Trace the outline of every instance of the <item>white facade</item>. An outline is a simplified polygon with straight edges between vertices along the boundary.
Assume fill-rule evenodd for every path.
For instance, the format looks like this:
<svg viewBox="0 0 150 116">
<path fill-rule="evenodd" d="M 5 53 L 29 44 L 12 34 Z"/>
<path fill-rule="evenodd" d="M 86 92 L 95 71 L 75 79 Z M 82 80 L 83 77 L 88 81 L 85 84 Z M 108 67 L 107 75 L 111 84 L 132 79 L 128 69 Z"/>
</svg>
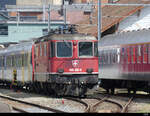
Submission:
<svg viewBox="0 0 150 116">
<path fill-rule="evenodd" d="M 60 5 L 63 3 L 63 0 L 16 0 L 16 4 L 19 6 L 31 5 L 35 5 L 40 6 L 44 4 L 42 3 L 46 4 L 45 3 L 47 4 Z"/>
<path fill-rule="evenodd" d="M 150 28 L 150 7 L 146 7 L 140 10 L 142 11 L 138 12 L 137 12 L 130 16 L 126 18 L 122 21 L 120 22 L 117 32 L 123 32 L 135 30 L 147 29 Z"/>
</svg>

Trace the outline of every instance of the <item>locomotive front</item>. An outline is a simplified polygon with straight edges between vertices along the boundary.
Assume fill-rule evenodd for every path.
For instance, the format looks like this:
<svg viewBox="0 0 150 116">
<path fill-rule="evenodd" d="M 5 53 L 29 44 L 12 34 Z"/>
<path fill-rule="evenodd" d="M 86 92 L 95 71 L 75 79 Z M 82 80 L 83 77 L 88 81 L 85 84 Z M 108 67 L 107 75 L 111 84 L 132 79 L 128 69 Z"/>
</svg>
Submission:
<svg viewBox="0 0 150 116">
<path fill-rule="evenodd" d="M 92 36 L 77 34 L 64 34 L 60 35 L 57 35 L 52 37 L 51 46 L 51 52 L 52 56 L 49 63 L 51 68 L 49 68 L 51 73 L 49 80 L 50 81 L 52 86 L 51 86 L 56 93 L 66 95 L 81 96 L 85 94 L 88 88 L 92 88 L 97 84 L 98 80 L 98 54 L 97 43 L 98 43 L 96 38 Z"/>
</svg>

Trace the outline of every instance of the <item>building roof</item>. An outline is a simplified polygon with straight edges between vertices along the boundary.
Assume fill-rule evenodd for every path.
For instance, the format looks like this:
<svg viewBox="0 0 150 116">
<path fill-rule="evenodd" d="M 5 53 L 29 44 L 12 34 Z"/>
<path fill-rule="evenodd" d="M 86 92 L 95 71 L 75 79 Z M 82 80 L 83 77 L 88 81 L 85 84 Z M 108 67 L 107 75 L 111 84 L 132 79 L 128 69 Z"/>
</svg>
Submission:
<svg viewBox="0 0 150 116">
<path fill-rule="evenodd" d="M 102 25 L 101 32 L 104 32 L 105 31 L 114 25 L 118 23 L 127 17 L 131 15 L 137 11 L 143 8 L 143 6 L 111 6 L 107 5 L 102 8 Z M 97 36 L 97 11 L 98 13 L 97 9 L 96 9 L 93 14 L 93 21 L 92 19 L 93 24 L 88 26 L 84 24 L 90 24 L 90 23 L 89 19 L 85 19 L 84 21 L 79 22 L 80 25 L 78 27 L 78 31 L 81 33 L 87 33 L 91 34 L 95 36 Z M 117 3 L 126 4 L 146 4 L 150 3 L 150 1 L 146 0 L 145 1 L 139 0 L 121 0 Z"/>
</svg>

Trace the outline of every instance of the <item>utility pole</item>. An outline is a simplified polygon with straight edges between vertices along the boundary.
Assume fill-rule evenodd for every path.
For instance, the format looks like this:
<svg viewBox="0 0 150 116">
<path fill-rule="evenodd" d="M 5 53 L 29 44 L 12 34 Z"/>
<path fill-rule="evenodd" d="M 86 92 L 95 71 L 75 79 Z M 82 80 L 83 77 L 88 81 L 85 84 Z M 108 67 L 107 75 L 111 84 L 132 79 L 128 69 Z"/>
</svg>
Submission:
<svg viewBox="0 0 150 116">
<path fill-rule="evenodd" d="M 66 15 L 66 6 L 65 1 L 63 7 L 64 20 L 64 24 L 66 27 L 66 18 L 67 20 Z"/>
<path fill-rule="evenodd" d="M 20 18 L 20 12 L 17 12 L 17 28 L 19 26 Z"/>
<path fill-rule="evenodd" d="M 98 41 L 100 41 L 101 37 L 101 0 L 98 0 Z"/>
<path fill-rule="evenodd" d="M 48 32 L 50 32 L 50 20 L 51 22 L 50 17 L 51 8 L 50 10 L 50 5 L 49 3 L 48 12 Z"/>
<path fill-rule="evenodd" d="M 43 20 L 45 23 L 46 17 L 46 15 L 45 17 L 46 13 L 46 0 L 43 0 Z"/>
</svg>

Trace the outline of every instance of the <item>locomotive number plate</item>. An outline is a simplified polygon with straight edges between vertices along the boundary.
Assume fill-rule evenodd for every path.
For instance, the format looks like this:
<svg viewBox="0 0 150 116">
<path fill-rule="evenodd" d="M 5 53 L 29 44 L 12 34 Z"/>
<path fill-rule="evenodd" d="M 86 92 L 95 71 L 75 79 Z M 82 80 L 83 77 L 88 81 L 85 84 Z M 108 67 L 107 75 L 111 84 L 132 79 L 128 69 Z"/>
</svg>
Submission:
<svg viewBox="0 0 150 116">
<path fill-rule="evenodd" d="M 82 70 L 82 68 L 70 68 L 69 71 L 72 72 L 81 72 Z"/>
</svg>

